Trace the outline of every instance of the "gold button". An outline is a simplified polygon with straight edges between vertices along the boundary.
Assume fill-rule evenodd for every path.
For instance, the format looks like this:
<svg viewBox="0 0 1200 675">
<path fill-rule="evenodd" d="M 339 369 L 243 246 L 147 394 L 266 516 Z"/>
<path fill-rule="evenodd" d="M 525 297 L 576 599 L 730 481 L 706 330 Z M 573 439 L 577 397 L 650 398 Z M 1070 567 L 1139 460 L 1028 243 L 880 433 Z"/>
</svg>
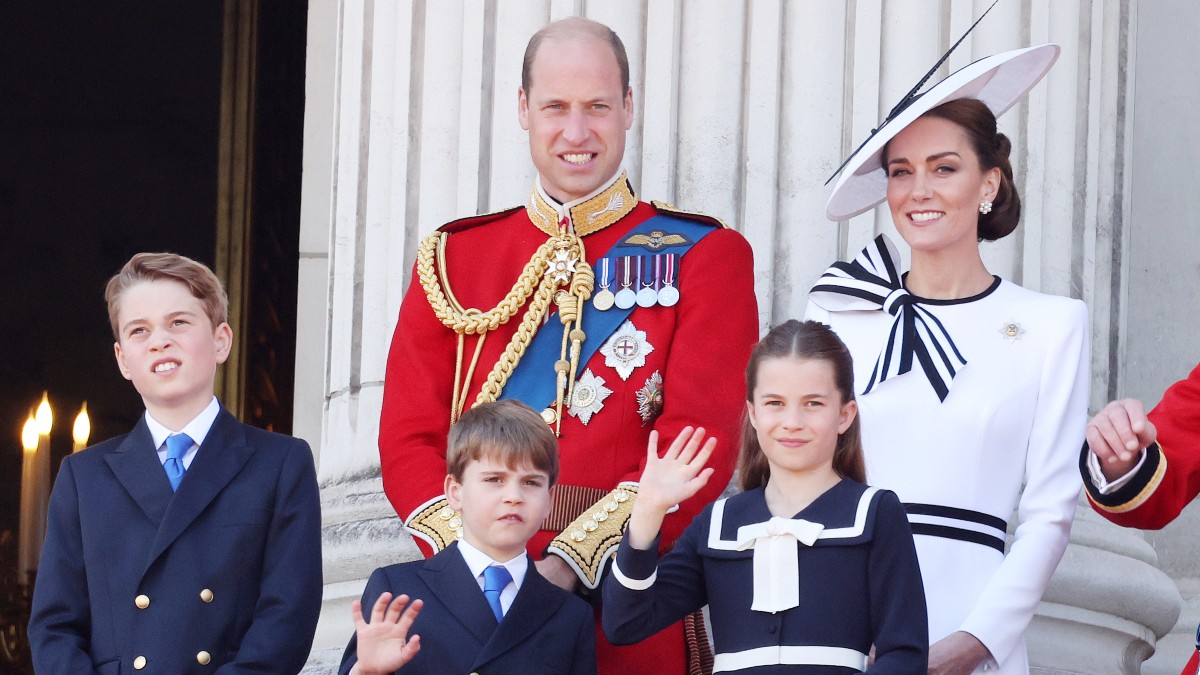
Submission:
<svg viewBox="0 0 1200 675">
<path fill-rule="evenodd" d="M 208 665 L 211 660 L 211 656 L 209 652 L 205 651 L 201 651 L 197 653 L 196 658 L 197 662 L 201 665 Z"/>
<path fill-rule="evenodd" d="M 570 535 L 571 539 L 577 542 L 583 542 L 586 538 L 586 533 L 581 530 L 575 530 Z"/>
<path fill-rule="evenodd" d="M 134 659 L 133 665 L 135 670 L 140 670 L 146 668 L 147 661 L 144 656 L 139 656 Z"/>
<path fill-rule="evenodd" d="M 199 595 L 201 600 L 206 603 L 211 603 L 214 597 L 213 592 L 209 589 L 206 588 L 201 591 Z"/>
<path fill-rule="evenodd" d="M 547 408 L 542 411 L 541 415 L 544 421 L 548 424 L 554 424 L 557 420 L 557 415 L 556 411 L 550 408 Z"/>
<path fill-rule="evenodd" d="M 146 595 L 142 594 L 135 597 L 135 604 L 137 608 L 142 609 L 146 609 L 150 604 L 150 598 Z"/>
</svg>

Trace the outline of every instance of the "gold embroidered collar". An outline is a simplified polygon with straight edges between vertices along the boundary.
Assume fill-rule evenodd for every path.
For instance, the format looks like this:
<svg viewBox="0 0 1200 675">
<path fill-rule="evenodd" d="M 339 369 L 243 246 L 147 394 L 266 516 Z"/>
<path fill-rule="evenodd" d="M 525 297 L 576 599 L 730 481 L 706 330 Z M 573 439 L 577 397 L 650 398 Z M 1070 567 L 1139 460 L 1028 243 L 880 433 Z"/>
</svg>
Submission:
<svg viewBox="0 0 1200 675">
<path fill-rule="evenodd" d="M 629 183 L 624 170 L 612 183 L 592 196 L 575 202 L 561 205 L 549 198 L 540 187 L 540 183 L 534 185 L 526 209 L 531 221 L 541 230 L 551 236 L 560 234 L 559 222 L 565 214 L 568 218 L 568 229 L 580 237 L 585 237 L 618 221 L 634 209 L 638 201 Z"/>
</svg>

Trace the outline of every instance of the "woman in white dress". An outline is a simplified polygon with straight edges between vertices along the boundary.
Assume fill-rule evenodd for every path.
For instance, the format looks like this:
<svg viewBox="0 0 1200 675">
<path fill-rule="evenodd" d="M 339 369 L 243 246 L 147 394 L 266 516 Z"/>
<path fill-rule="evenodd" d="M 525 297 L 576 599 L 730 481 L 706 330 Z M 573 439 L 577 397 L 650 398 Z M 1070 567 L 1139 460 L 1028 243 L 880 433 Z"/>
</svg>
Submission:
<svg viewBox="0 0 1200 675">
<path fill-rule="evenodd" d="M 1080 485 L 1076 464 L 1087 414 L 1089 349 L 1086 307 L 1079 300 L 1040 294 L 993 275 L 982 262 L 978 242 L 1000 239 L 1017 228 L 1021 204 L 1012 179 L 1009 139 L 996 131 L 996 120 L 1043 76 L 1059 53 L 1054 44 L 991 56 L 960 70 L 896 112 L 846 165 L 829 201 L 827 216 L 838 221 L 868 210 L 885 199 L 898 232 L 911 251 L 911 270 L 901 276 L 896 247 L 882 234 L 851 263 L 836 263 L 811 289 L 808 317 L 830 323 L 854 356 L 869 483 L 897 492 L 910 516 L 926 591 L 930 625 L 929 673 L 1029 673 L 1023 635 L 1066 547 Z M 1006 529 L 1016 525 L 1006 554 Z"/>
</svg>

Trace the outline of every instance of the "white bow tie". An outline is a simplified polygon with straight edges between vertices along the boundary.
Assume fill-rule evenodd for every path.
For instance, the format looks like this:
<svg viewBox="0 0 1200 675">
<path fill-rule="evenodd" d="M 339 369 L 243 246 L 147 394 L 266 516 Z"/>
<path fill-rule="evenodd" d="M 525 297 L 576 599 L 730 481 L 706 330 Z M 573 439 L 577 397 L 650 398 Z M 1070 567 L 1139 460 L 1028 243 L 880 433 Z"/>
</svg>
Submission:
<svg viewBox="0 0 1200 675">
<path fill-rule="evenodd" d="M 737 537 L 737 550 L 742 551 L 753 548 L 753 572 L 754 578 L 752 610 L 775 613 L 799 606 L 798 551 L 797 542 L 811 547 L 824 529 L 824 525 L 800 519 L 773 517 L 767 521 L 739 527 Z"/>
</svg>

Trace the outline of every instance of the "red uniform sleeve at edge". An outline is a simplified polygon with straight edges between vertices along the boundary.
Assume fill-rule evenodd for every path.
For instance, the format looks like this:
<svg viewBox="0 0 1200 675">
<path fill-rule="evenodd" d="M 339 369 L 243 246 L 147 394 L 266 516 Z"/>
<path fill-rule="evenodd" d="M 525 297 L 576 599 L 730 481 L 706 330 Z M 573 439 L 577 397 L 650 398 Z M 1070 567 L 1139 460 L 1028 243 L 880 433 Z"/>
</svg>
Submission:
<svg viewBox="0 0 1200 675">
<path fill-rule="evenodd" d="M 442 494 L 446 472 L 445 445 L 450 413 L 449 404 L 454 376 L 454 355 L 456 351 L 456 336 L 436 318 L 415 275 L 415 269 L 400 311 L 387 362 L 380 425 L 379 445 L 383 484 L 386 495 L 400 517 L 406 521 L 417 507 Z M 426 543 L 417 539 L 422 551 L 428 556 L 432 554 Z"/>
<path fill-rule="evenodd" d="M 758 338 L 758 309 L 754 291 L 752 250 L 745 238 L 733 229 L 713 231 L 690 250 L 680 267 L 680 311 L 671 344 L 667 370 L 664 374 L 663 411 L 654 424 L 660 439 L 660 452 L 665 450 L 684 426 L 701 425 L 719 442 L 708 464 L 716 470 L 706 486 L 697 495 L 680 505 L 679 510 L 666 516 L 662 528 L 662 550 L 669 549 L 695 516 L 724 491 L 732 475 L 737 458 L 742 415 L 745 407 L 745 367 L 751 351 Z M 637 481 L 644 466 L 643 458 L 636 475 L 628 475 L 622 480 Z"/>
<path fill-rule="evenodd" d="M 1161 483 L 1141 505 L 1125 513 L 1102 513 L 1106 518 L 1119 525 L 1144 529 L 1159 529 L 1172 521 L 1200 492 L 1200 364 L 1187 377 L 1168 388 L 1161 401 L 1147 416 L 1157 429 L 1158 442 L 1166 459 L 1166 470 Z"/>
</svg>

